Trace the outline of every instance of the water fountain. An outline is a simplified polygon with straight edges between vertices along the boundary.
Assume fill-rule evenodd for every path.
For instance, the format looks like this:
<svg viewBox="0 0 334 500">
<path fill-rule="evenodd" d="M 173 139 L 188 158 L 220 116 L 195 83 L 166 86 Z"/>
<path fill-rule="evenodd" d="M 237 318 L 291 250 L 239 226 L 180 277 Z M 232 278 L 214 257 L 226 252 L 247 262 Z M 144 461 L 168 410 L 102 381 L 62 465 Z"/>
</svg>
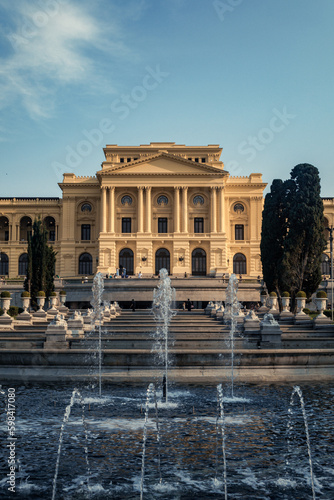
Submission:
<svg viewBox="0 0 334 500">
<path fill-rule="evenodd" d="M 99 396 L 101 396 L 102 390 L 101 384 L 102 372 L 102 339 L 101 341 L 102 334 L 102 330 L 103 308 L 102 299 L 104 288 L 104 282 L 103 275 L 98 272 L 95 276 L 93 280 L 93 284 L 92 289 L 93 298 L 91 303 L 94 312 L 93 316 L 94 326 L 98 328 L 98 352 L 99 374 Z"/>
<path fill-rule="evenodd" d="M 228 344 L 231 351 L 231 393 L 232 399 L 234 396 L 234 346 L 235 336 L 237 325 L 237 318 L 239 314 L 240 308 L 240 304 L 237 298 L 238 284 L 238 280 L 235 274 L 231 274 L 226 291 L 226 321 L 230 326 L 229 339 Z"/>
<path fill-rule="evenodd" d="M 155 342 L 153 349 L 164 362 L 163 390 L 166 403 L 168 402 L 168 379 L 169 357 L 169 350 L 173 343 L 173 341 L 170 337 L 169 332 L 169 325 L 172 317 L 176 315 L 176 311 L 172 307 L 175 297 L 175 291 L 171 286 L 171 282 L 166 269 L 161 269 L 159 273 L 160 281 L 156 289 L 154 289 L 152 310 L 156 323 L 156 330 L 154 333 Z"/>
</svg>

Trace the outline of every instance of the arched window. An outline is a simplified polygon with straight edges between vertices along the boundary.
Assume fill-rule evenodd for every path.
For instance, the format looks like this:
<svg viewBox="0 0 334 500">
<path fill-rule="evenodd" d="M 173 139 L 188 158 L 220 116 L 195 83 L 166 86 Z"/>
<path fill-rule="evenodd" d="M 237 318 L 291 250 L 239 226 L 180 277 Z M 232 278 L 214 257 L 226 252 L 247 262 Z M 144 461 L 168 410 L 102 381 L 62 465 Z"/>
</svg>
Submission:
<svg viewBox="0 0 334 500">
<path fill-rule="evenodd" d="M 205 276 L 206 274 L 206 253 L 203 249 L 199 248 L 196 248 L 192 253 L 192 275 L 197 276 Z"/>
<path fill-rule="evenodd" d="M 195 206 L 198 205 L 204 205 L 204 200 L 203 196 L 199 195 L 196 195 L 193 199 L 193 203 Z"/>
<path fill-rule="evenodd" d="M 92 207 L 90 203 L 86 202 L 81 205 L 81 211 L 83 212 L 90 213 L 92 211 Z"/>
<path fill-rule="evenodd" d="M 158 249 L 155 255 L 155 274 L 158 275 L 160 270 L 165 268 L 168 272 L 169 275 L 170 273 L 170 254 L 168 250 L 164 248 L 159 248 L 161 249 Z"/>
<path fill-rule="evenodd" d="M 247 272 L 246 261 L 246 257 L 242 253 L 238 253 L 234 255 L 233 260 L 233 273 L 238 274 L 236 275 L 242 274 L 246 274 Z"/>
<path fill-rule="evenodd" d="M 330 263 L 330 258 L 328 255 L 324 254 L 322 254 L 321 267 L 321 274 L 324 275 L 329 275 L 331 274 L 330 269 L 331 261 Z"/>
<path fill-rule="evenodd" d="M 22 254 L 21 254 L 19 258 L 19 270 L 18 274 L 21 275 L 25 275 L 27 274 L 28 262 L 28 254 L 26 253 Z"/>
<path fill-rule="evenodd" d="M 0 275 L 4 276 L 7 275 L 8 275 L 8 271 L 9 261 L 7 254 L 1 252 L 0 255 Z"/>
<path fill-rule="evenodd" d="M 82 275 L 92 274 L 92 258 L 91 254 L 87 253 L 84 253 L 80 255 L 79 260 L 79 274 Z"/>
<path fill-rule="evenodd" d="M 9 241 L 9 221 L 7 217 L 3 216 L 1 217 L 0 218 L 0 241 Z"/>
<path fill-rule="evenodd" d="M 244 212 L 244 205 L 241 203 L 236 203 L 233 208 L 235 213 L 240 213 Z"/>
<path fill-rule="evenodd" d="M 126 205 L 126 204 L 130 206 L 132 204 L 132 200 L 133 201 L 131 196 L 129 195 L 124 195 L 121 199 L 121 203 L 122 205 Z"/>
<path fill-rule="evenodd" d="M 31 236 L 32 228 L 32 221 L 30 217 L 26 216 L 24 216 L 20 221 L 20 240 L 23 241 L 27 241 L 29 236 L 30 234 Z"/>
<path fill-rule="evenodd" d="M 134 255 L 132 250 L 128 248 L 125 248 L 120 251 L 119 256 L 119 264 L 120 274 L 122 274 L 124 267 L 126 270 L 126 274 L 129 275 L 133 275 L 134 273 Z"/>
<path fill-rule="evenodd" d="M 159 205 L 166 205 L 168 204 L 168 200 L 167 196 L 163 195 L 160 195 L 157 199 L 158 206 Z"/>
<path fill-rule="evenodd" d="M 56 225 L 55 220 L 53 217 L 49 216 L 45 218 L 43 222 L 45 228 L 48 234 L 48 241 L 55 241 L 56 232 Z"/>
</svg>

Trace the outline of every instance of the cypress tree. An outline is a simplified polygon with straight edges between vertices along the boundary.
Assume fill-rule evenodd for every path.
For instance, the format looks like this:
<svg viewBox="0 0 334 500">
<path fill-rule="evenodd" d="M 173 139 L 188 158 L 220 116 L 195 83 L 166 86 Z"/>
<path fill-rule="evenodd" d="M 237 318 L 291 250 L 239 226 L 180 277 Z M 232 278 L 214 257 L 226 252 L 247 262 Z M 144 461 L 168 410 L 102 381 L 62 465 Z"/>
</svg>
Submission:
<svg viewBox="0 0 334 500">
<path fill-rule="evenodd" d="M 56 257 L 56 254 L 53 249 L 47 245 L 47 232 L 42 223 L 41 220 L 35 220 L 32 229 L 32 233 L 28 241 L 28 261 L 27 274 L 25 282 L 25 289 L 29 291 L 34 302 L 34 300 L 38 291 L 45 291 L 46 295 L 49 296 L 50 292 L 54 290 L 54 283 L 53 281 Z"/>
<path fill-rule="evenodd" d="M 266 194 L 262 218 L 262 226 L 260 250 L 263 269 L 263 277 L 269 292 L 275 291 L 279 293 L 280 277 L 280 266 L 283 255 L 284 241 L 286 233 L 285 204 L 285 191 L 286 185 L 281 179 L 276 179 L 272 182 L 270 193 Z"/>
<path fill-rule="evenodd" d="M 305 291 L 308 297 L 315 292 L 321 281 L 321 256 L 326 247 L 326 243 L 323 233 L 324 228 L 323 203 L 320 194 L 320 181 L 318 169 L 310 164 L 298 164 L 291 172 L 291 180 L 285 196 L 287 202 L 285 211 L 287 223 L 287 231 L 284 243 L 284 250 L 280 268 L 281 284 L 286 290 L 290 290 L 293 297 L 297 291 L 301 290 Z"/>
</svg>

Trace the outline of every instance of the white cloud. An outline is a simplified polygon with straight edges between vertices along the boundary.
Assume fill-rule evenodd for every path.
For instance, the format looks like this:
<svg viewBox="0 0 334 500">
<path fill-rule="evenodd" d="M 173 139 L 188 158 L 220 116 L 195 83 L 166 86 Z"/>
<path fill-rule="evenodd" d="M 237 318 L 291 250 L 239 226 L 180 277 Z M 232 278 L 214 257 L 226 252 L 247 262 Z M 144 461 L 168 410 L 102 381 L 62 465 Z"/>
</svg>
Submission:
<svg viewBox="0 0 334 500">
<path fill-rule="evenodd" d="M 55 104 L 55 96 L 59 88 L 70 85 L 80 85 L 90 87 L 88 89 L 105 87 L 106 92 L 113 91 L 106 74 L 104 81 L 99 66 L 99 57 L 107 53 L 107 57 L 128 57 L 129 53 L 122 40 L 116 24 L 100 22 L 91 15 L 84 4 L 77 5 L 65 0 L 51 0 L 44 5 L 49 5 L 50 9 L 42 10 L 43 2 L 33 5 L 23 2 L 12 2 L 5 5 L 6 14 L 12 18 L 15 28 L 7 35 L 12 47 L 11 52 L 1 60 L 0 71 L 0 107 L 5 107 L 19 98 L 24 107 L 32 118 L 47 117 L 51 115 Z"/>
</svg>

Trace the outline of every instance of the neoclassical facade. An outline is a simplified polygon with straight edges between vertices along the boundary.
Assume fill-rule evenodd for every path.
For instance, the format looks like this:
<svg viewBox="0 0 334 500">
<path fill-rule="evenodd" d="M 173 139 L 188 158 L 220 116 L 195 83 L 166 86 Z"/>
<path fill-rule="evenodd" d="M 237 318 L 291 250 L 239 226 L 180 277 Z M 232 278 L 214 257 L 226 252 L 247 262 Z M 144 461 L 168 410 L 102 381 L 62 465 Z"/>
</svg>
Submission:
<svg viewBox="0 0 334 500">
<path fill-rule="evenodd" d="M 100 170 L 93 177 L 80 177 L 70 173 L 65 173 L 61 184 L 62 198 L 0 198 L 0 275 L 12 278 L 25 275 L 27 258 L 27 240 L 34 219 L 40 217 L 48 230 L 49 240 L 57 253 L 56 274 L 62 277 L 86 276 L 99 271 L 105 274 L 113 273 L 125 267 L 127 275 L 153 276 L 164 266 L 173 275 L 219 276 L 232 272 L 252 277 L 261 275 L 260 245 L 264 182 L 260 173 L 253 173 L 245 177 L 231 177 L 220 159 L 222 150 L 218 145 L 188 146 L 171 143 L 151 143 L 147 145 L 124 147 L 110 144 L 104 148 L 105 159 Z M 333 224 L 333 199 L 327 199 L 324 206 L 328 208 L 328 225 Z"/>
</svg>

